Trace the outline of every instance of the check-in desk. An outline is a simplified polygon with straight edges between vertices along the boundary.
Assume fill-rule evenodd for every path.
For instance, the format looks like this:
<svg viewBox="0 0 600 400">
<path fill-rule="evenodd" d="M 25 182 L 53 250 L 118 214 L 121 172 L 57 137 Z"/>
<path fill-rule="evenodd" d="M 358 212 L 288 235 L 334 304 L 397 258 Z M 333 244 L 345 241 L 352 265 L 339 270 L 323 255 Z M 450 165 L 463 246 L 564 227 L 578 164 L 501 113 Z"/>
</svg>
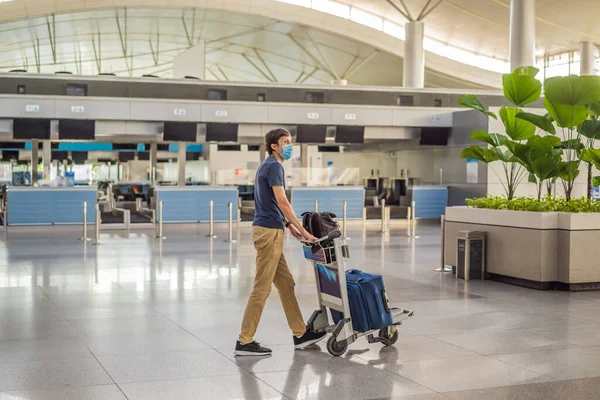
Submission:
<svg viewBox="0 0 600 400">
<path fill-rule="evenodd" d="M 213 220 L 216 222 L 224 222 L 229 220 L 229 210 L 228 205 L 231 201 L 233 207 L 232 212 L 232 218 L 236 221 L 238 210 L 238 187 L 191 186 L 181 187 L 162 186 L 154 187 L 156 210 L 156 216 L 160 219 L 160 202 L 163 202 L 163 223 L 170 223 L 197 222 L 204 222 L 209 221 L 209 204 L 212 199 L 213 203 Z"/>
<path fill-rule="evenodd" d="M 322 212 L 327 211 L 335 213 L 340 220 L 343 215 L 343 202 L 346 201 L 347 209 L 347 219 L 363 219 L 364 192 L 364 188 L 355 186 L 336 186 L 332 187 L 295 187 L 291 188 L 291 199 L 292 207 L 299 218 L 303 212 L 315 210 L 315 200 L 318 200 L 318 209 Z"/>
<path fill-rule="evenodd" d="M 97 196 L 96 187 L 8 187 L 7 192 L 8 199 L 7 203 L 8 225 L 44 225 L 83 224 L 83 204 L 87 201 L 87 223 L 95 223 L 95 208 Z"/>
<path fill-rule="evenodd" d="M 431 219 L 438 218 L 445 214 L 445 210 L 448 203 L 448 187 L 444 186 L 414 186 L 408 190 L 409 199 L 410 197 L 415 203 L 415 218 Z"/>
</svg>

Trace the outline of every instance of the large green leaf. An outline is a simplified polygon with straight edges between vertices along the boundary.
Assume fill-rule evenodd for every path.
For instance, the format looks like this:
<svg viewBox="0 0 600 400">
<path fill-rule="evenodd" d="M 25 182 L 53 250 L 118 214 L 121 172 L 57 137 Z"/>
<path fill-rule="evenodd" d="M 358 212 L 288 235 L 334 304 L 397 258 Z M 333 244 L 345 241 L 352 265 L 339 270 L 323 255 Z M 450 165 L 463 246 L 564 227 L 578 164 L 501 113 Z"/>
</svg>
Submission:
<svg viewBox="0 0 600 400">
<path fill-rule="evenodd" d="M 540 98 L 542 85 L 535 77 L 539 71 L 539 70 L 533 67 L 523 67 L 515 69 L 511 74 L 504 74 L 502 78 L 504 92 L 504 96 L 512 103 L 518 106 L 528 104 L 537 100 Z"/>
<path fill-rule="evenodd" d="M 530 122 L 537 127 L 550 134 L 555 135 L 556 133 L 555 128 L 551 120 L 544 116 L 534 114 L 525 112 L 517 113 L 516 117 Z"/>
<path fill-rule="evenodd" d="M 583 123 L 587 118 L 587 111 L 586 107 L 582 105 L 575 106 L 560 104 L 551 102 L 548 98 L 544 98 L 544 105 L 547 110 L 559 127 L 568 128 L 573 128 Z"/>
<path fill-rule="evenodd" d="M 588 105 L 587 108 L 588 114 L 594 118 L 595 119 L 599 118 L 600 116 L 600 101 L 593 103 Z"/>
<path fill-rule="evenodd" d="M 594 187 L 599 187 L 600 185 L 600 176 L 597 176 L 593 178 L 592 183 Z"/>
<path fill-rule="evenodd" d="M 549 78 L 545 80 L 544 85 L 545 99 L 548 99 L 551 103 L 564 105 L 577 106 L 586 106 L 600 101 L 600 76 L 578 76 L 572 75 L 570 76 Z"/>
<path fill-rule="evenodd" d="M 540 70 L 538 68 L 531 66 L 525 66 L 521 67 L 518 67 L 514 69 L 512 73 L 513 75 L 524 76 L 528 76 L 534 78 L 536 77 Z"/>
<path fill-rule="evenodd" d="M 536 176 L 533 172 L 529 172 L 528 178 L 528 182 L 531 183 L 536 183 L 538 182 Z"/>
<path fill-rule="evenodd" d="M 600 120 L 585 120 L 579 128 L 579 132 L 584 136 L 591 139 L 600 139 Z"/>
<path fill-rule="evenodd" d="M 458 104 L 463 106 L 472 108 L 481 112 L 487 116 L 497 119 L 497 117 L 494 113 L 487 110 L 486 108 L 479 100 L 475 95 L 464 95 L 458 100 Z"/>
<path fill-rule="evenodd" d="M 600 169 L 600 149 L 594 149 L 588 148 L 581 152 L 580 157 L 582 161 L 594 164 L 596 168 Z"/>
<path fill-rule="evenodd" d="M 492 149 L 485 149 L 478 146 L 472 146 L 467 148 L 462 151 L 460 157 L 467 159 L 475 159 L 481 161 L 485 163 L 490 163 L 499 160 L 498 155 L 496 151 Z"/>
<path fill-rule="evenodd" d="M 513 107 L 509 108 L 502 106 L 499 115 L 505 126 L 506 132 L 512 140 L 526 140 L 534 136 L 536 129 L 535 125 L 530 122 L 523 119 L 516 118 L 517 114 L 522 111 Z"/>
<path fill-rule="evenodd" d="M 544 156 L 532 160 L 532 168 L 537 178 L 542 181 L 555 177 L 559 176 L 559 171 L 558 164 L 554 158 L 550 156 Z"/>
<path fill-rule="evenodd" d="M 565 150 L 572 150 L 578 152 L 578 153 L 582 151 L 585 147 L 585 146 L 581 141 L 581 139 L 577 138 L 576 139 L 572 139 L 568 140 L 562 142 L 561 148 Z"/>
<path fill-rule="evenodd" d="M 505 135 L 493 133 L 488 133 L 484 131 L 474 131 L 471 135 L 471 139 L 483 142 L 488 144 L 493 147 L 497 147 L 502 145 L 507 139 Z"/>
<path fill-rule="evenodd" d="M 559 165 L 559 172 L 558 176 L 565 181 L 574 181 L 578 176 L 580 172 L 579 170 L 580 160 L 567 162 L 561 161 Z"/>
<path fill-rule="evenodd" d="M 532 148 L 524 144 L 519 143 L 515 141 L 506 141 L 504 145 L 508 148 L 508 152 L 511 154 L 510 161 L 512 162 L 516 162 L 524 166 L 529 172 L 534 173 L 531 167 L 531 163 L 529 157 L 529 153 Z"/>
<path fill-rule="evenodd" d="M 534 136 L 527 141 L 527 145 L 536 150 L 542 155 L 546 155 L 553 156 L 555 153 L 555 148 L 561 148 L 563 144 L 559 138 L 555 136 Z"/>
</svg>

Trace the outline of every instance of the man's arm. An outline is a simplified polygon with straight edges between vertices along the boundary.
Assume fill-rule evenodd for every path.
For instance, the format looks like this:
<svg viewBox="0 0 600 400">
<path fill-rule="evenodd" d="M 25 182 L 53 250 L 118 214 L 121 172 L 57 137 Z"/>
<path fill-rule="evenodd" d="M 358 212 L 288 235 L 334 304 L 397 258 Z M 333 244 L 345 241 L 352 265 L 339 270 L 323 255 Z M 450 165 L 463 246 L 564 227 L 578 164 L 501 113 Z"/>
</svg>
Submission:
<svg viewBox="0 0 600 400">
<path fill-rule="evenodd" d="M 285 190 L 283 186 L 274 186 L 272 187 L 278 206 L 282 213 L 291 225 L 298 230 L 304 238 L 311 241 L 314 241 L 318 238 L 316 238 L 305 230 L 300 222 L 297 218 L 286 195 Z"/>
</svg>

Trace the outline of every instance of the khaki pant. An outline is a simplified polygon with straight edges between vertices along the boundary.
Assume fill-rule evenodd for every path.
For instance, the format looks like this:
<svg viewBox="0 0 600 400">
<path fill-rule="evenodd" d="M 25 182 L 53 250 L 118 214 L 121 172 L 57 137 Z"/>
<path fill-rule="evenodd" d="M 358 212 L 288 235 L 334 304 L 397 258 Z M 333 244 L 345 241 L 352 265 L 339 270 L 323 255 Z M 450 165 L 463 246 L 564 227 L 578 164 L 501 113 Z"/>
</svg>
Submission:
<svg viewBox="0 0 600 400">
<path fill-rule="evenodd" d="M 239 341 L 243 344 L 252 343 L 267 299 L 271 291 L 272 283 L 277 288 L 289 326 L 295 336 L 302 336 L 305 332 L 306 328 L 294 291 L 295 283 L 287 265 L 283 252 L 283 230 L 253 226 L 252 231 L 254 246 L 257 252 L 256 261 L 256 273 L 253 290 L 249 298 L 244 314 Z"/>
</svg>

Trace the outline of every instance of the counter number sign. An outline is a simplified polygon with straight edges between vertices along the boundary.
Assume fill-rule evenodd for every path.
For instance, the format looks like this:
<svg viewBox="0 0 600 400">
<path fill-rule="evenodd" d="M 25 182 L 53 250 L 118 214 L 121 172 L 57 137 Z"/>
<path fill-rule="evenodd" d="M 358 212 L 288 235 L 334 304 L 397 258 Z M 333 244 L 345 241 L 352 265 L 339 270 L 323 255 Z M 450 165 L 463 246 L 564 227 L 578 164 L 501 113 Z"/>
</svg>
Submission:
<svg viewBox="0 0 600 400">
<path fill-rule="evenodd" d="M 173 111 L 173 115 L 176 116 L 185 116 L 186 114 L 186 109 L 174 109 Z"/>
<path fill-rule="evenodd" d="M 27 104 L 25 107 L 25 111 L 29 113 L 36 113 L 40 111 L 40 109 L 39 105 L 31 104 Z"/>
<path fill-rule="evenodd" d="M 224 110 L 220 109 L 215 111 L 215 115 L 218 117 L 226 117 L 228 114 L 227 110 Z"/>
<path fill-rule="evenodd" d="M 85 111 L 85 107 L 83 106 L 79 106 L 73 105 L 75 106 L 71 106 L 71 112 L 74 113 L 84 113 Z"/>
<path fill-rule="evenodd" d="M 307 119 L 315 120 L 319 119 L 319 113 L 313 112 L 311 112 L 307 114 Z"/>
</svg>

